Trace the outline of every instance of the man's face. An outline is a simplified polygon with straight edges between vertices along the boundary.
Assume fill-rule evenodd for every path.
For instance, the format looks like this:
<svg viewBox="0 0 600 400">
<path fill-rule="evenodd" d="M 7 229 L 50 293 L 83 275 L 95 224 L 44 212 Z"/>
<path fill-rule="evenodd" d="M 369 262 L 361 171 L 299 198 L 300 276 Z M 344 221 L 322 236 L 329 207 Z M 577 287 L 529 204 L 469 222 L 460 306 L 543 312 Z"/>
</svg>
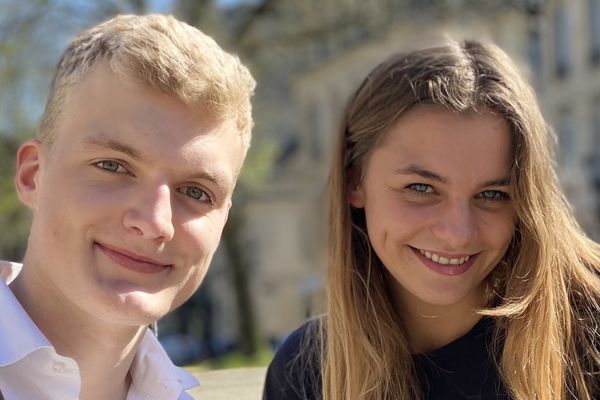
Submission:
<svg viewBox="0 0 600 400">
<path fill-rule="evenodd" d="M 16 181 L 20 197 L 34 212 L 32 230 L 25 261 L 29 274 L 36 276 L 38 295 L 57 299 L 59 304 L 72 305 L 90 315 L 109 322 L 131 325 L 147 324 L 159 318 L 188 299 L 201 283 L 216 249 L 231 205 L 231 197 L 244 152 L 239 132 L 233 120 L 218 121 L 201 106 L 189 106 L 177 99 L 150 88 L 144 87 L 119 78 L 103 63 L 89 71 L 67 99 L 56 126 L 56 140 L 49 150 L 34 141 L 25 144 L 20 153 Z"/>
</svg>

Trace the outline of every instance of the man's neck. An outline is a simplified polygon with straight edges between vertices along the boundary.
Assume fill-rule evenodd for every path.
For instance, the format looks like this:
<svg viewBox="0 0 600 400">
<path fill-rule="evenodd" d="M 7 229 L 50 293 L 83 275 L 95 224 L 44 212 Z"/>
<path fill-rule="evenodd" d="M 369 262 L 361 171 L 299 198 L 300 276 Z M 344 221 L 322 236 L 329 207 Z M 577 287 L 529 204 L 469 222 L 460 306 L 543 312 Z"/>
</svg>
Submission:
<svg viewBox="0 0 600 400">
<path fill-rule="evenodd" d="M 129 372 L 138 347 L 147 328 L 143 327 L 115 325 L 93 318 L 55 293 L 48 293 L 39 289 L 46 286 L 38 284 L 35 272 L 24 266 L 23 270 L 11 284 L 10 288 L 32 320 L 55 348 L 58 354 L 74 359 L 77 363 L 81 374 L 81 400 L 102 398 L 125 399 L 131 380 Z"/>
</svg>

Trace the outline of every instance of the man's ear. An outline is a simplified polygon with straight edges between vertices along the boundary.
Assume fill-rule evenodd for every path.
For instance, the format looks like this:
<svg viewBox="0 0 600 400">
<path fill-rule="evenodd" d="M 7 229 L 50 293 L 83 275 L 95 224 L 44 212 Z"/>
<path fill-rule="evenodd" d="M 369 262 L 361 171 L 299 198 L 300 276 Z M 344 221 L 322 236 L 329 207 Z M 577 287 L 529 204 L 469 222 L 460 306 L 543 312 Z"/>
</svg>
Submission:
<svg viewBox="0 0 600 400">
<path fill-rule="evenodd" d="M 351 206 L 355 208 L 363 208 L 365 205 L 364 197 L 365 198 L 361 180 L 359 172 L 355 169 L 351 169 L 348 173 L 347 194 L 348 200 Z"/>
<path fill-rule="evenodd" d="M 37 139 L 33 139 L 22 144 L 17 153 L 16 170 L 14 181 L 17 194 L 22 203 L 32 209 L 36 209 L 39 189 L 39 176 L 44 160 L 45 155 L 43 146 Z"/>
<path fill-rule="evenodd" d="M 229 215 L 231 211 L 231 208 L 233 204 L 231 197 L 228 202 L 228 205 L 226 211 L 225 219 L 225 223 L 227 223 Z"/>
</svg>

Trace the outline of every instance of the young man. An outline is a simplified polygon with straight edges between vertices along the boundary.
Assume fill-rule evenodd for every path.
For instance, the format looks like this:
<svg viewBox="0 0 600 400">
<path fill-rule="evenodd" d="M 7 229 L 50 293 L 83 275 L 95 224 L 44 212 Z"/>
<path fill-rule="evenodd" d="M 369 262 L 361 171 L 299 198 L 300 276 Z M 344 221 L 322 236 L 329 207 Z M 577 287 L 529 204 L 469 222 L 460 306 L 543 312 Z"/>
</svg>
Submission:
<svg viewBox="0 0 600 400">
<path fill-rule="evenodd" d="M 18 152 L 15 185 L 20 200 L 33 211 L 33 221 L 23 265 L 4 263 L 0 269 L 0 382 L 3 399 L 190 399 L 184 390 L 196 384 L 195 379 L 173 365 L 147 326 L 187 300 L 200 285 L 217 246 L 231 206 L 231 196 L 249 144 L 252 123 L 250 101 L 255 84 L 247 69 L 201 32 L 168 16 L 147 16 L 119 16 L 79 34 L 68 47 L 58 65 L 38 137 L 23 144 Z"/>
</svg>

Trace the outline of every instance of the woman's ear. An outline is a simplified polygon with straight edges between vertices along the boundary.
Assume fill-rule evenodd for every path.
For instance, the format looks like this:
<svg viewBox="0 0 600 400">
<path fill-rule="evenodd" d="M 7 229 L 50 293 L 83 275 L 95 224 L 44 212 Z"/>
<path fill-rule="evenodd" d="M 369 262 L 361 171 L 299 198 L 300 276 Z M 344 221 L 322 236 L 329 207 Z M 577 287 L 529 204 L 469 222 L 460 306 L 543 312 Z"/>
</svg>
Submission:
<svg viewBox="0 0 600 400">
<path fill-rule="evenodd" d="M 360 177 L 361 173 L 354 168 L 348 172 L 347 197 L 350 205 L 355 208 L 363 208 L 365 204 L 364 199 L 364 191 L 362 185 L 362 180 Z"/>
<path fill-rule="evenodd" d="M 44 152 L 43 145 L 35 138 L 24 143 L 19 149 L 17 153 L 16 170 L 14 181 L 17 194 L 22 203 L 32 209 L 36 208 L 39 189 L 39 177 L 44 157 Z"/>
</svg>

